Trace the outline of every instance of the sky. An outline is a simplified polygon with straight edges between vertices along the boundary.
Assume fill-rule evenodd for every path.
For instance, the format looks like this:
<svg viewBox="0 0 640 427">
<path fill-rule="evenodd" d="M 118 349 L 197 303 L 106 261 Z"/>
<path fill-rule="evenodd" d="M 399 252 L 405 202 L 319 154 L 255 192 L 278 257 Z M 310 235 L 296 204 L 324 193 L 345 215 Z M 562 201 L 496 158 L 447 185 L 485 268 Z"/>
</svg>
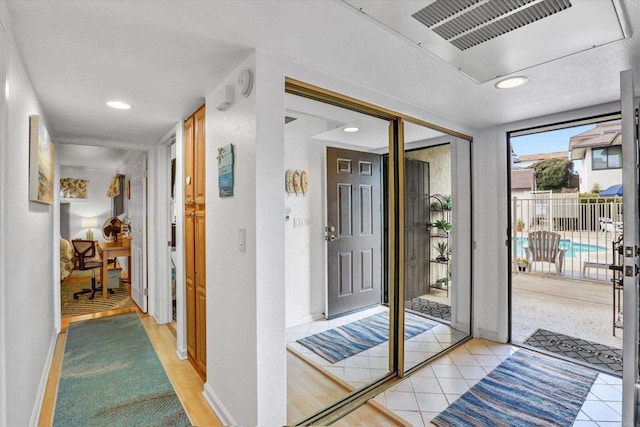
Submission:
<svg viewBox="0 0 640 427">
<path fill-rule="evenodd" d="M 571 137 L 595 127 L 592 123 L 591 125 L 586 125 L 551 131 L 516 137 L 511 138 L 511 143 L 513 150 L 518 156 L 526 154 L 533 154 L 566 151 L 569 149 L 569 140 Z M 574 161 L 574 169 L 580 173 L 581 161 Z"/>
</svg>

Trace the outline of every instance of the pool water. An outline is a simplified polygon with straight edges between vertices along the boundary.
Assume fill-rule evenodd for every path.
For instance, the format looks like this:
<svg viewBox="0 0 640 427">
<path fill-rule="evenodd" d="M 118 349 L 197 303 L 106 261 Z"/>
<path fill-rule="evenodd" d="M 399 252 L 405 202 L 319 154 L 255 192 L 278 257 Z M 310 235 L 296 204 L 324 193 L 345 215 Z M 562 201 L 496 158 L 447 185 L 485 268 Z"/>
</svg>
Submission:
<svg viewBox="0 0 640 427">
<path fill-rule="evenodd" d="M 568 239 L 560 239 L 560 248 L 565 249 L 565 257 L 572 257 L 570 258 L 578 257 L 584 254 L 593 253 L 601 253 L 606 252 L 609 248 L 602 246 L 576 242 L 574 242 Z M 523 247 L 528 244 L 528 237 L 516 237 L 517 256 L 521 257 L 525 256 Z"/>
</svg>

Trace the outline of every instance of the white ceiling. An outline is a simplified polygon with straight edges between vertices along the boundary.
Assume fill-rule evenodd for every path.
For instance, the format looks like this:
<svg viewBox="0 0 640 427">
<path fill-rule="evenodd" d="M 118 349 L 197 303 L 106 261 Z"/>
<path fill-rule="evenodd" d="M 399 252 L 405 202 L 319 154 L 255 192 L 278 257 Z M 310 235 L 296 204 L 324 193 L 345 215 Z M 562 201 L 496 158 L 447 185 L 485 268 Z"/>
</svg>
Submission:
<svg viewBox="0 0 640 427">
<path fill-rule="evenodd" d="M 293 95 L 287 94 L 285 98 L 286 116 L 297 119 L 285 125 L 285 137 L 299 138 L 312 141 L 321 141 L 325 143 L 334 143 L 355 148 L 361 147 L 369 149 L 384 151 L 388 146 L 389 136 L 388 121 L 346 109 Z M 411 123 L 405 123 L 405 144 L 441 137 L 445 134 L 438 131 Z M 358 132 L 344 132 L 345 127 L 358 127 Z"/>
<path fill-rule="evenodd" d="M 127 1 L 85 0 L 30 1 L 8 0 L 11 28 L 47 118 L 53 140 L 65 143 L 139 148 L 154 143 L 177 121 L 194 111 L 209 91 L 254 48 L 272 52 L 291 60 L 424 108 L 439 116 L 474 127 L 484 127 L 619 100 L 619 71 L 630 68 L 640 69 L 640 37 L 635 36 L 529 68 L 524 71 L 531 81 L 523 87 L 508 92 L 495 89 L 492 81 L 480 84 L 453 69 L 449 64 L 417 47 L 338 0 L 256 1 L 131 0 Z M 640 28 L 640 0 L 621 0 L 632 30 Z M 112 110 L 105 106 L 105 101 L 116 98 L 130 102 L 134 109 L 127 111 Z M 592 29 L 586 25 L 582 30 L 586 38 Z M 539 42 L 537 49 L 544 49 L 546 45 Z M 576 2 L 611 0 L 572 0 Z"/>
</svg>

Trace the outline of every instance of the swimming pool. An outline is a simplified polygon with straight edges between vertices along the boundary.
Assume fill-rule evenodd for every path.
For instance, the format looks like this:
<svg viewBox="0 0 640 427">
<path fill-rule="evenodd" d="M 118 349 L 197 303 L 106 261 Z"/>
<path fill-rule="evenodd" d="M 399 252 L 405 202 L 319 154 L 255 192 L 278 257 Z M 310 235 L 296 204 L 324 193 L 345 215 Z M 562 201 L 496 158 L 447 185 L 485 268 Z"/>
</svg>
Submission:
<svg viewBox="0 0 640 427">
<path fill-rule="evenodd" d="M 560 239 L 560 248 L 565 249 L 565 257 L 576 257 L 590 253 L 601 253 L 606 252 L 609 248 L 602 246 L 583 243 L 578 242 L 574 242 L 568 239 Z M 528 244 L 528 237 L 516 237 L 517 256 L 522 257 L 525 255 L 522 247 Z"/>
</svg>

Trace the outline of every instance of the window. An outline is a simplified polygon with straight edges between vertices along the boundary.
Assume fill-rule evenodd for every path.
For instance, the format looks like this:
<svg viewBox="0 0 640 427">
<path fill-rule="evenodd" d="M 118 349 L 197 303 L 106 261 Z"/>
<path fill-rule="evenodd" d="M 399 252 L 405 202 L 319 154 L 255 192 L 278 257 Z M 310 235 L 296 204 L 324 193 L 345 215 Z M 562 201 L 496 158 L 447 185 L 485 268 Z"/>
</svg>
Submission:
<svg viewBox="0 0 640 427">
<path fill-rule="evenodd" d="M 614 146 L 602 148 L 596 148 L 592 149 L 592 170 L 613 169 L 617 169 L 622 167 L 621 157 L 622 153 L 621 146 Z"/>
</svg>

